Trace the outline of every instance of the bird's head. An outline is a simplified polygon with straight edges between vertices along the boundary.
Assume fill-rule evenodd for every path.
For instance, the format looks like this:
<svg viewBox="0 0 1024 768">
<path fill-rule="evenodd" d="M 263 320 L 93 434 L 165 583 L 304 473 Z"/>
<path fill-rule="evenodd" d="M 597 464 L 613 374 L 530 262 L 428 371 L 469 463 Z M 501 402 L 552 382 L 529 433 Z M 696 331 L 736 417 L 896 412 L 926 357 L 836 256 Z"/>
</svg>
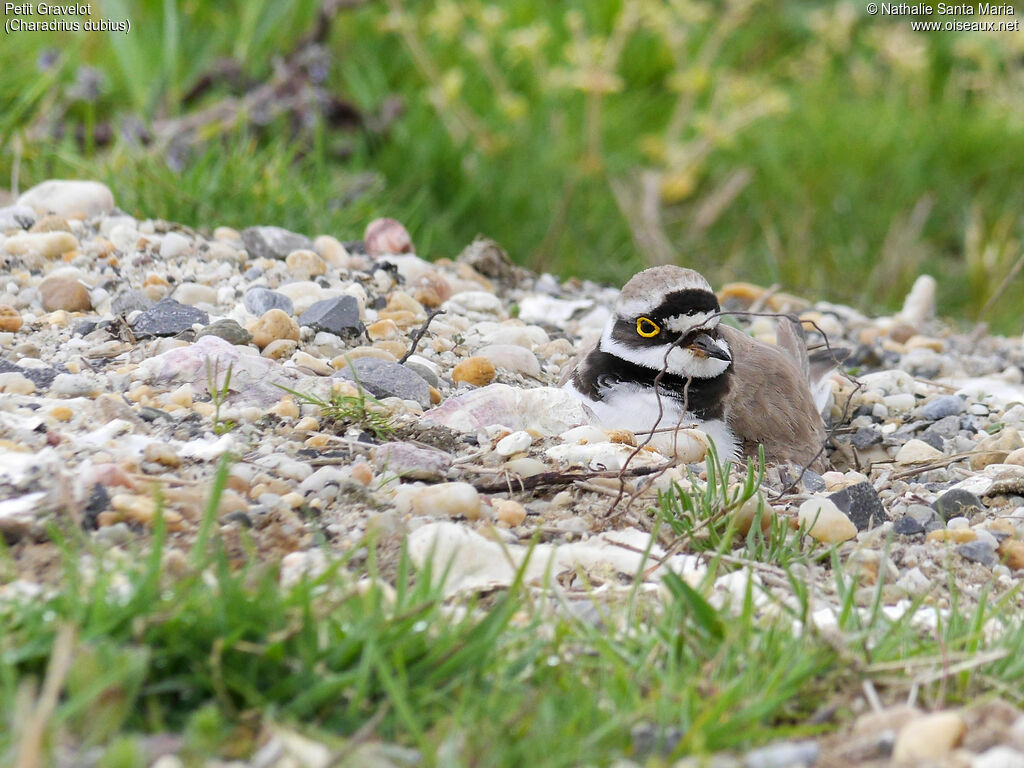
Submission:
<svg viewBox="0 0 1024 768">
<path fill-rule="evenodd" d="M 602 335 L 600 349 L 636 364 L 659 371 L 665 367 L 668 373 L 684 377 L 712 378 L 726 372 L 732 361 L 729 345 L 718 333 L 720 305 L 710 285 L 703 276 L 694 271 L 675 266 L 660 266 L 641 271 L 624 286 Z"/>
</svg>

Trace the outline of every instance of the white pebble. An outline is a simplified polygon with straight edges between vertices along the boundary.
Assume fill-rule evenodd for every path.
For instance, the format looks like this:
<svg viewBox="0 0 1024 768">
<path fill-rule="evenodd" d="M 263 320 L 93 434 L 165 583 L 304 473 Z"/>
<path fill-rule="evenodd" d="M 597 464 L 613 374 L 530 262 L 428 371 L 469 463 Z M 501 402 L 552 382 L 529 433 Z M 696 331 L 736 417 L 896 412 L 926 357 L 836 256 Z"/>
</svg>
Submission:
<svg viewBox="0 0 1024 768">
<path fill-rule="evenodd" d="M 190 240 L 178 232 L 169 232 L 163 236 L 160 246 L 160 257 L 166 259 L 174 259 L 188 251 L 190 247 Z"/>
<path fill-rule="evenodd" d="M 509 456 L 527 450 L 533 442 L 532 436 L 526 431 L 521 430 L 512 433 L 499 440 L 495 447 L 495 451 L 498 455 L 505 456 Z"/>
</svg>

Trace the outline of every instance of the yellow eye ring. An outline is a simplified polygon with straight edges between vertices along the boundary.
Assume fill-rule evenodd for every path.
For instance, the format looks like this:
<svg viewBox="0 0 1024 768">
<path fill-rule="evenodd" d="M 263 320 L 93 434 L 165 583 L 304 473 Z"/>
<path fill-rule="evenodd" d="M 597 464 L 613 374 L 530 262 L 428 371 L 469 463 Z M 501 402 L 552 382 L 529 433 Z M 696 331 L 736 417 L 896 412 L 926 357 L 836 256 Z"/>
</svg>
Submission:
<svg viewBox="0 0 1024 768">
<path fill-rule="evenodd" d="M 645 338 L 651 338 L 657 336 L 661 331 L 660 326 L 652 320 L 646 317 L 641 317 L 637 319 L 636 328 L 638 334 Z"/>
</svg>

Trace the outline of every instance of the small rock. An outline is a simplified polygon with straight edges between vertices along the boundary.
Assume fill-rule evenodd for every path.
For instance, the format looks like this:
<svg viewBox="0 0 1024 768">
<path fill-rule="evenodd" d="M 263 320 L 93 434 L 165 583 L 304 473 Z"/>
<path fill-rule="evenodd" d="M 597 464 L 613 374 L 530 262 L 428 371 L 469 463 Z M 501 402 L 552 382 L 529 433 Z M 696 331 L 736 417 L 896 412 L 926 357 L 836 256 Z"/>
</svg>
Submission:
<svg viewBox="0 0 1024 768">
<path fill-rule="evenodd" d="M 191 328 L 195 324 L 205 325 L 209 323 L 209 316 L 207 312 L 180 303 L 172 299 L 164 299 L 140 314 L 132 325 L 132 329 L 136 337 L 162 337 L 173 336 Z"/>
<path fill-rule="evenodd" d="M 988 436 L 979 441 L 975 450 L 972 454 L 970 460 L 970 467 L 975 470 L 980 470 L 992 464 L 1003 463 L 1010 453 L 1024 447 L 1024 443 L 1018 430 L 1008 427 L 1003 429 L 997 434 Z"/>
<path fill-rule="evenodd" d="M 527 450 L 533 442 L 532 436 L 526 431 L 520 430 L 509 434 L 499 440 L 495 447 L 495 453 L 501 456 L 507 457 Z"/>
<path fill-rule="evenodd" d="M 411 238 L 405 227 L 395 219 L 389 218 L 379 218 L 372 221 L 367 225 L 364 235 L 364 240 L 367 253 L 373 257 L 389 254 L 413 253 L 413 246 Z"/>
<path fill-rule="evenodd" d="M 931 505 L 943 521 L 947 521 L 952 518 L 960 516 L 969 518 L 979 512 L 984 512 L 985 508 L 980 499 L 974 494 L 960 488 L 953 488 L 940 495 Z"/>
<path fill-rule="evenodd" d="M 318 254 L 311 250 L 300 249 L 293 251 L 286 256 L 285 263 L 294 277 L 301 280 L 307 280 L 312 277 L 326 273 L 326 263 Z"/>
<path fill-rule="evenodd" d="M 800 507 L 798 513 L 798 520 L 800 524 L 806 527 L 808 534 L 817 540 L 826 543 L 837 543 L 854 538 L 857 533 L 857 528 L 851 520 L 838 509 L 834 502 L 827 498 L 818 497 L 807 500 Z"/>
<path fill-rule="evenodd" d="M 754 524 L 759 509 L 761 510 L 760 527 L 763 532 L 767 532 L 776 516 L 775 510 L 765 502 L 760 493 L 757 493 L 739 507 L 733 514 L 737 531 L 741 536 L 746 536 Z"/>
<path fill-rule="evenodd" d="M 895 457 L 896 464 L 907 465 L 931 462 L 944 457 L 943 453 L 930 445 L 919 439 L 911 439 L 900 448 Z"/>
<path fill-rule="evenodd" d="M 430 406 L 430 393 L 428 383 L 419 375 L 404 365 L 371 357 L 363 357 L 353 361 L 333 374 L 333 377 L 355 381 L 376 397 L 387 397 L 392 396 L 415 401 L 425 408 Z"/>
<path fill-rule="evenodd" d="M 937 529 L 928 533 L 926 537 L 926 541 L 933 542 L 952 543 L 959 544 L 973 541 L 978 537 L 973 529 L 967 528 L 960 528 L 958 529 Z"/>
<path fill-rule="evenodd" d="M 449 482 L 431 486 L 410 488 L 407 493 L 395 499 L 396 509 L 402 514 L 426 515 L 444 517 L 464 517 L 470 520 L 477 520 L 481 515 L 481 500 L 479 494 L 473 486 L 464 482 Z"/>
<path fill-rule="evenodd" d="M 7 332 L 16 332 L 23 326 L 23 320 L 19 312 L 14 308 L 6 304 L 0 304 L 0 331 Z"/>
<path fill-rule="evenodd" d="M 18 205 L 13 205 L 0 208 L 0 232 L 6 232 L 14 230 L 24 230 L 30 228 L 35 223 L 37 216 L 34 210 L 28 206 Z"/>
<path fill-rule="evenodd" d="M 72 234 L 65 232 L 48 232 L 46 233 L 31 233 L 17 234 L 7 238 L 4 242 L 4 247 L 7 253 L 12 255 L 40 257 L 46 259 L 55 259 L 67 252 L 77 249 L 79 245 L 77 238 Z"/>
<path fill-rule="evenodd" d="M 995 549 L 989 542 L 978 540 L 973 540 L 960 545 L 956 549 L 957 553 L 969 561 L 976 562 L 989 567 L 993 566 L 998 562 Z"/>
<path fill-rule="evenodd" d="M 1003 463 L 1020 466 L 1024 466 L 1024 448 L 1018 448 L 1007 455 Z M 0 307 L 0 320 L 2 320 L 2 307 Z"/>
<path fill-rule="evenodd" d="M 876 491 L 870 482 L 866 481 L 845 488 L 827 497 L 856 525 L 858 530 L 863 531 L 869 530 L 890 519 Z"/>
<path fill-rule="evenodd" d="M 208 335 L 217 336 L 234 345 L 244 346 L 250 343 L 254 336 L 240 326 L 237 321 L 229 318 L 219 320 L 215 321 L 198 332 L 197 339 Z"/>
<path fill-rule="evenodd" d="M 376 446 L 371 451 L 374 468 L 379 471 L 387 471 L 405 480 L 416 480 L 435 481 L 443 479 L 452 463 L 452 458 L 446 453 L 437 449 L 419 446 L 403 442 L 392 442 Z"/>
<path fill-rule="evenodd" d="M 921 413 L 924 418 L 934 422 L 949 416 L 960 414 L 965 410 L 965 403 L 963 399 L 955 395 L 941 395 L 926 403 L 922 408 Z"/>
<path fill-rule="evenodd" d="M 486 358 L 474 356 L 461 361 L 452 371 L 452 379 L 456 382 L 465 382 L 477 387 L 482 387 L 492 382 L 496 374 L 495 368 L 491 361 Z"/>
<path fill-rule="evenodd" d="M 179 285 L 175 290 L 172 296 L 175 300 L 185 305 L 194 306 L 201 303 L 204 303 L 212 306 L 217 304 L 217 290 L 211 286 L 203 285 L 192 282 L 186 282 Z"/>
<path fill-rule="evenodd" d="M 95 381 L 82 374 L 59 373 L 54 377 L 50 386 L 50 395 L 54 397 L 72 398 L 77 397 L 93 397 L 99 392 Z"/>
<path fill-rule="evenodd" d="M 930 714 L 914 719 L 904 725 L 897 735 L 892 756 L 894 762 L 915 765 L 946 758 L 962 741 L 966 732 L 966 725 L 962 717 L 957 713 L 948 711 Z"/>
<path fill-rule="evenodd" d="M 70 227 L 66 219 L 60 216 L 53 214 L 40 217 L 30 228 L 30 232 L 51 232 L 55 231 L 70 232 Z"/>
<path fill-rule="evenodd" d="M 326 332 L 343 338 L 357 336 L 365 330 L 360 318 L 360 312 L 358 300 L 352 296 L 347 295 L 339 297 L 318 301 L 312 304 L 299 318 L 300 325 L 310 327 L 319 332 Z"/>
<path fill-rule="evenodd" d="M 160 442 L 154 442 L 147 445 L 143 452 L 143 460 L 156 463 L 171 468 L 175 468 L 181 466 L 181 459 L 176 452 L 170 445 Z"/>
<path fill-rule="evenodd" d="M 30 367 L 14 364 L 0 357 L 0 374 L 17 374 L 33 385 L 29 393 L 35 389 L 44 390 L 48 389 L 59 374 L 68 372 L 62 367 L 53 367 L 45 365 L 37 367 Z M 13 392 L 9 388 L 7 392 Z"/>
<path fill-rule="evenodd" d="M 531 351 L 521 346 L 509 344 L 493 344 L 480 348 L 477 352 L 477 356 L 487 359 L 497 368 L 502 368 L 511 372 L 533 377 L 540 376 L 540 365 L 535 354 Z"/>
<path fill-rule="evenodd" d="M 276 226 L 257 226 L 244 229 L 241 233 L 242 240 L 249 255 L 250 261 L 255 261 L 259 259 L 276 259 L 283 260 L 292 252 L 298 250 L 312 250 L 313 244 L 311 240 L 304 235 L 298 234 Z"/>
<path fill-rule="evenodd" d="M 38 288 L 44 310 L 50 311 L 63 310 L 70 312 L 88 311 L 92 309 L 92 304 L 88 288 L 79 281 L 68 277 L 48 277 L 40 283 Z"/>
<path fill-rule="evenodd" d="M 186 253 L 191 248 L 191 241 L 183 235 L 177 232 L 169 232 L 162 237 L 159 253 L 162 259 L 174 259 Z"/>
<path fill-rule="evenodd" d="M 882 442 L 882 435 L 879 429 L 873 426 L 865 426 L 857 429 L 851 438 L 851 444 L 858 450 L 862 451 L 866 450 L 872 446 Z"/>
<path fill-rule="evenodd" d="M 147 296 L 142 291 L 131 289 L 122 291 L 111 300 L 111 312 L 114 316 L 130 314 L 135 311 L 144 311 L 154 306 L 155 302 Z"/>
<path fill-rule="evenodd" d="M 271 309 L 259 318 L 248 325 L 246 329 L 252 334 L 252 340 L 261 350 L 275 340 L 287 340 L 298 341 L 300 337 L 299 328 L 296 320 L 280 309 Z"/>
<path fill-rule="evenodd" d="M 293 302 L 288 296 L 261 286 L 256 286 L 249 289 L 244 295 L 243 304 L 246 310 L 257 317 L 261 316 L 271 309 L 279 309 L 290 315 L 294 313 Z"/>
<path fill-rule="evenodd" d="M 52 213 L 66 217 L 82 214 L 91 217 L 110 213 L 114 207 L 114 199 L 111 191 L 106 185 L 95 181 L 69 180 L 47 180 L 29 189 L 18 198 L 17 205 L 30 207 L 40 214 Z"/>
<path fill-rule="evenodd" d="M 498 521 L 512 527 L 520 525 L 524 522 L 527 514 L 525 507 L 518 501 L 510 499 L 493 499 L 492 504 L 496 513 L 496 517 Z"/>
<path fill-rule="evenodd" d="M 925 533 L 925 528 L 921 523 L 908 514 L 897 519 L 893 524 L 892 530 L 896 533 L 902 535 L 917 535 Z"/>
<path fill-rule="evenodd" d="M 1000 545 L 998 551 L 1001 558 L 1008 568 L 1012 570 L 1017 570 L 1024 569 L 1024 542 L 1012 539 L 1006 539 Z"/>
</svg>

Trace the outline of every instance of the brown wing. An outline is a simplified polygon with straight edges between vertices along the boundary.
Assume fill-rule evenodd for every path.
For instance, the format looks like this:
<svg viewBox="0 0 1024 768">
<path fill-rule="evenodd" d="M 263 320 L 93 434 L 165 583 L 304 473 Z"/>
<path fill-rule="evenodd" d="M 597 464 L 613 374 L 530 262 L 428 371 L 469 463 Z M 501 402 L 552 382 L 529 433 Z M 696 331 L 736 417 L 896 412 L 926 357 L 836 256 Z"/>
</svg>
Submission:
<svg viewBox="0 0 1024 768">
<path fill-rule="evenodd" d="M 791 461 L 801 464 L 811 464 L 814 469 L 824 468 L 824 458 L 814 459 L 825 439 L 824 425 L 815 407 L 805 378 L 797 362 L 779 348 L 759 342 L 739 330 L 720 325 L 719 331 L 729 344 L 733 360 L 733 374 L 726 404 L 726 419 L 733 431 L 744 443 L 744 451 L 756 457 L 758 444 L 764 445 L 766 459 L 772 462 Z"/>
</svg>

